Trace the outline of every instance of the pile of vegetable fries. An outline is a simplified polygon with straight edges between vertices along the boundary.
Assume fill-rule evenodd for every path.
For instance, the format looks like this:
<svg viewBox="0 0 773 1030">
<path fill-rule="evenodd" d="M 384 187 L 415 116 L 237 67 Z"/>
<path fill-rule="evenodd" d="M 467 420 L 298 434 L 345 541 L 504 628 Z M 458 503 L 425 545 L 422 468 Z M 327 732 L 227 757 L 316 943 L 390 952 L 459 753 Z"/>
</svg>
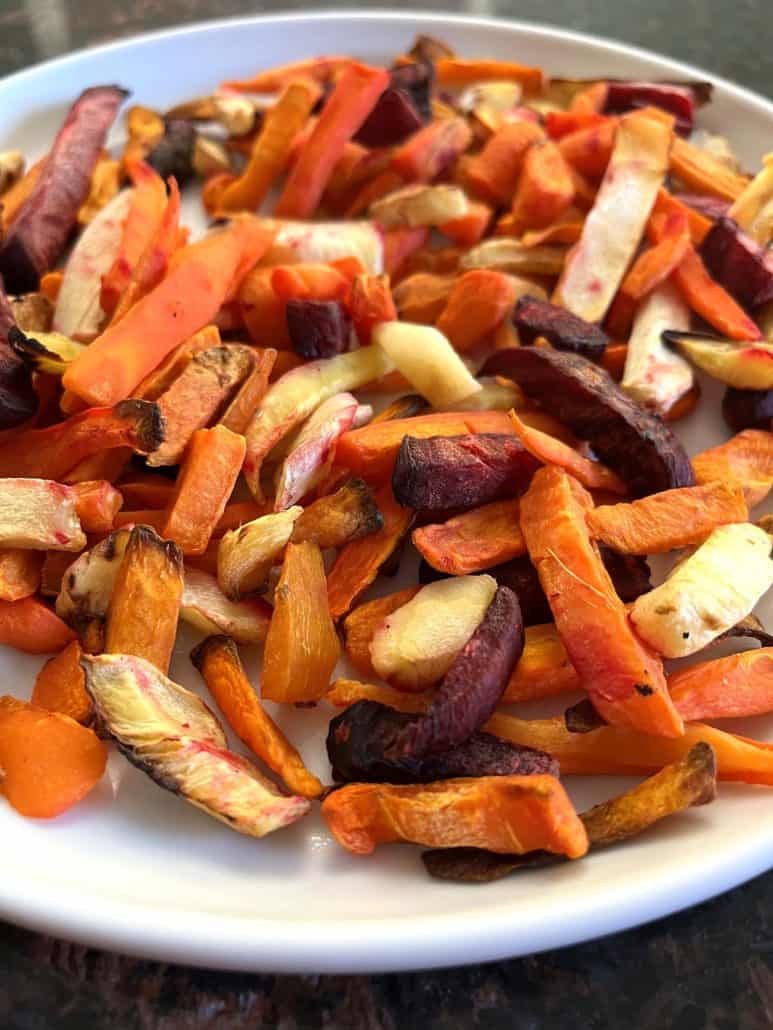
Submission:
<svg viewBox="0 0 773 1030">
<path fill-rule="evenodd" d="M 750 178 L 724 139 L 694 128 L 697 109 L 711 99 L 709 84 L 555 79 L 519 63 L 460 58 L 440 41 L 422 36 L 387 71 L 340 55 L 269 69 L 163 112 L 131 106 L 121 153 L 104 148 L 127 93 L 114 85 L 88 88 L 73 104 L 47 155 L 25 169 L 24 154 L 0 153 L 0 634 L 3 645 L 50 657 L 39 671 L 30 702 L 0 697 L 1 792 L 23 816 L 54 818 L 88 795 L 104 774 L 108 743 L 160 785 L 241 833 L 259 837 L 302 819 L 316 800 L 336 842 L 355 855 L 396 840 L 421 844 L 430 874 L 460 881 L 492 880 L 519 868 L 578 858 L 714 796 L 716 779 L 773 786 L 773 746 L 719 729 L 717 720 L 773 712 L 773 639 L 751 612 L 773 583 L 771 520 L 751 514 L 773 488 L 773 160 Z M 330 784 L 317 779 L 262 703 L 329 707 Z M 732 437 L 690 459 L 671 426 L 700 405 L 696 367 L 727 386 L 722 409 Z M 203 636 L 189 657 L 245 753 L 230 750 L 221 720 L 199 697 L 166 677 L 180 619 Z M 578 815 L 560 780 L 570 774 L 649 776 L 627 793 Z M 196 240 L 181 222 L 181 188 L 197 189 L 212 229 Z M 390 594 L 385 583 L 409 547 L 421 557 L 416 585 Z M 567 694 L 564 716 L 524 719 L 518 703 Z M 240 650 L 262 646 L 260 683 L 246 677 Z M 653 587 L 647 557 L 672 554 L 672 570 Z M 732 636 L 760 645 L 720 658 L 710 648 Z M 343 652 L 353 679 L 334 677 Z M 695 656 L 698 663 L 665 668 L 664 661 Z"/>
</svg>

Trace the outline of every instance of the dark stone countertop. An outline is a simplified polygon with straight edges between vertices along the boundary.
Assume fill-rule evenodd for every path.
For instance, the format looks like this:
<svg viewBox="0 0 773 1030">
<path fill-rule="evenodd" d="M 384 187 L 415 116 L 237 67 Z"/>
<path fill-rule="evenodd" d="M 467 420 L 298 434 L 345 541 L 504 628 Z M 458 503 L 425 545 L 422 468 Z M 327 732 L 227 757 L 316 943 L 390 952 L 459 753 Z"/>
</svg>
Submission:
<svg viewBox="0 0 773 1030">
<path fill-rule="evenodd" d="M 491 1030 L 575 1027 L 644 1030 L 761 1030 L 773 1026 L 773 875 L 768 874 L 715 900 L 651 925 L 592 943 L 519 960 L 438 972 L 362 977 L 298 977 L 219 973 L 143 961 L 88 949 L 0 924 L 0 1029 L 5 1030 L 134 1030 L 218 1030 L 325 1027 L 364 1030 L 434 1030 L 478 1026 Z M 702 66 L 769 96 L 773 95 L 773 23 L 768 0 L 636 0 L 470 0 L 468 5 L 416 0 L 417 8 L 458 8 L 475 14 L 508 16 L 549 23 L 628 41 Z M 271 9 L 316 6 L 307 2 L 259 3 L 241 0 L 0 0 L 0 73 L 5 74 L 40 59 L 119 36 L 179 23 Z"/>
</svg>

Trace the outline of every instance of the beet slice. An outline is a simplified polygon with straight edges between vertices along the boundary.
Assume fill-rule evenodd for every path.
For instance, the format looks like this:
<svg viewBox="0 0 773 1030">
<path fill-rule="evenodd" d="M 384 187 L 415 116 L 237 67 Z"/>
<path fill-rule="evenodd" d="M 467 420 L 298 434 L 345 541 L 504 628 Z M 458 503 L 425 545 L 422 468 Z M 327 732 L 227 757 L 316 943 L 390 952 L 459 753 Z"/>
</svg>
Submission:
<svg viewBox="0 0 773 1030">
<path fill-rule="evenodd" d="M 696 103 L 695 93 L 691 87 L 669 83 L 642 81 L 613 81 L 608 82 L 607 96 L 604 110 L 604 114 L 617 114 L 650 106 L 657 107 L 673 115 L 676 119 L 675 128 L 681 135 L 688 136 L 693 129 Z"/>
<path fill-rule="evenodd" d="M 150 152 L 145 160 L 164 180 L 173 175 L 181 187 L 194 176 L 193 156 L 197 132 L 192 122 L 186 119 L 165 119 L 165 130 L 163 136 Z"/>
<path fill-rule="evenodd" d="M 601 358 L 610 340 L 599 326 L 588 322 L 565 309 L 545 301 L 526 295 L 519 299 L 513 312 L 512 319 L 521 343 L 526 346 L 532 345 L 538 337 L 545 337 L 556 349 L 580 354 L 595 361 Z"/>
<path fill-rule="evenodd" d="M 350 316 L 341 303 L 337 301 L 327 301 L 292 299 L 287 302 L 286 313 L 287 328 L 295 351 L 301 356 L 308 359 L 329 358 L 347 351 L 350 345 L 352 324 Z"/>
<path fill-rule="evenodd" d="M 381 95 L 376 105 L 355 136 L 355 141 L 367 147 L 382 147 L 391 146 L 402 141 L 422 127 L 423 122 L 410 96 L 405 90 L 390 85 Z"/>
<path fill-rule="evenodd" d="M 508 587 L 499 586 L 479 626 L 456 657 L 437 690 L 428 711 L 398 732 L 393 753 L 398 756 L 422 756 L 445 752 L 461 744 L 482 727 L 495 711 L 524 648 L 524 630 L 518 598 Z"/>
<path fill-rule="evenodd" d="M 607 546 L 602 544 L 599 548 L 600 555 L 615 588 L 617 594 L 624 603 L 633 603 L 638 597 L 652 590 L 651 573 L 647 560 L 643 556 L 622 554 Z"/>
<path fill-rule="evenodd" d="M 700 247 L 700 254 L 710 274 L 742 304 L 748 308 L 755 308 L 773 298 L 773 252 L 761 246 L 729 217 L 722 217 L 714 225 L 704 239 Z"/>
<path fill-rule="evenodd" d="M 740 432 L 746 429 L 769 429 L 773 420 L 773 389 L 767 390 L 748 390 L 728 387 L 724 395 L 722 403 L 722 413 L 726 423 L 735 432 Z"/>
<path fill-rule="evenodd" d="M 620 474 L 636 498 L 674 488 L 694 485 L 695 479 L 691 463 L 681 442 L 659 417 L 641 408 L 621 390 L 606 371 L 581 356 L 546 348 L 517 347 L 502 350 L 490 357 L 480 374 L 503 375 L 515 381 L 527 395 L 539 401 L 580 438 L 589 441 L 599 458 Z"/>
<path fill-rule="evenodd" d="M 452 437 L 403 438 L 394 467 L 392 485 L 394 496 L 400 504 L 420 511 L 437 512 L 468 509 L 499 499 L 516 496 L 526 489 L 539 463 L 531 456 L 514 436 L 503 434 L 471 434 Z"/>
<path fill-rule="evenodd" d="M 0 272 L 10 293 L 21 293 L 36 289 L 41 275 L 52 267 L 61 255 L 76 223 L 78 211 L 89 190 L 91 175 L 121 103 L 128 95 L 127 91 L 116 86 L 97 86 L 85 90 L 72 106 L 56 138 L 33 191 L 18 211 L 0 250 Z"/>
<path fill-rule="evenodd" d="M 326 746 L 336 782 L 377 782 L 406 783 L 423 782 L 458 777 L 475 777 L 489 775 L 528 775 L 546 773 L 558 776 L 558 763 L 544 752 L 511 744 L 487 733 L 475 733 L 464 743 L 441 754 L 419 758 L 409 757 L 398 759 L 387 757 L 398 732 L 418 717 L 412 714 L 399 712 L 377 702 L 363 700 L 352 705 L 330 722 Z"/>
<path fill-rule="evenodd" d="M 702 194 L 676 193 L 674 198 L 695 211 L 714 221 L 718 220 L 726 215 L 731 206 L 730 202 L 720 198 Z"/>
<path fill-rule="evenodd" d="M 475 848 L 463 847 L 461 848 L 442 848 L 429 850 L 422 853 L 422 860 L 428 873 L 435 878 L 457 882 L 482 883 L 494 882 L 508 875 L 517 869 L 541 867 L 556 864 L 561 861 L 560 856 L 542 850 L 530 852 L 524 855 L 504 855 Z"/>
</svg>

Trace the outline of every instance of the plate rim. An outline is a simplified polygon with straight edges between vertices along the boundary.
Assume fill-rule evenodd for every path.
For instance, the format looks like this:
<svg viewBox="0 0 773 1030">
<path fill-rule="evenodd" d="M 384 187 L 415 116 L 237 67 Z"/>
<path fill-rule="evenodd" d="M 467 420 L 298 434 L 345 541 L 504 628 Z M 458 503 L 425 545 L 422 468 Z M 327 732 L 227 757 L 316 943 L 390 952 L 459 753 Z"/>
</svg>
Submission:
<svg viewBox="0 0 773 1030">
<path fill-rule="evenodd" d="M 139 899 L 127 901 L 102 893 L 94 896 L 94 906 L 82 907 L 82 893 L 69 896 L 60 883 L 8 883 L 0 877 L 0 917 L 31 929 L 93 946 L 159 960 L 220 969 L 291 973 L 362 973 L 425 969 L 510 958 L 589 941 L 676 913 L 733 888 L 772 867 L 773 824 L 751 853 L 736 840 L 700 878 L 682 867 L 641 897 L 622 881 L 610 886 L 600 906 L 598 898 L 575 895 L 569 930 L 555 913 L 548 911 L 529 944 L 513 944 L 514 909 L 477 908 L 460 913 L 434 913 L 411 923 L 407 935 L 404 916 L 349 918 L 336 924 L 318 919 L 275 919 L 206 913 L 183 905 L 164 924 L 153 921 L 153 907 Z M 35 63 L 0 79 L 0 93 L 42 75 L 66 71 L 87 57 L 134 50 L 158 42 L 242 26 L 339 21 L 361 24 L 382 22 L 479 28 L 545 38 L 663 64 L 682 77 L 707 79 L 731 97 L 773 122 L 773 100 L 687 62 L 614 39 L 543 23 L 414 9 L 375 8 L 364 11 L 341 9 L 260 14 L 212 19 L 140 33 Z M 482 889 L 477 885 L 458 886 L 463 891 Z"/>
</svg>

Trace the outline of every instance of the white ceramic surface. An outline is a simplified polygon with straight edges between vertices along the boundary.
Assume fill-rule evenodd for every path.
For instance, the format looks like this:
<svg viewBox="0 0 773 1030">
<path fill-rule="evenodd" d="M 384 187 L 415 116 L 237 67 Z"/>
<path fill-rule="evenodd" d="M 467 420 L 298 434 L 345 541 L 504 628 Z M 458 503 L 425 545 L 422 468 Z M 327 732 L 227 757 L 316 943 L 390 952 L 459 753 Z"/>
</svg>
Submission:
<svg viewBox="0 0 773 1030">
<path fill-rule="evenodd" d="M 331 840 L 317 811 L 304 822 L 262 841 L 241 837 L 157 787 L 115 755 L 104 782 L 81 806 L 51 824 L 25 820 L 0 801 L 0 838 L 3 842 L 0 917 L 91 944 L 162 959 L 233 969 L 308 972 L 384 971 L 483 961 L 574 943 L 663 916 L 727 889 L 770 867 L 773 850 L 772 794 L 762 787 L 722 785 L 719 802 L 663 824 L 634 842 L 599 853 L 590 860 L 527 873 L 485 886 L 462 886 L 429 880 L 413 847 L 384 847 L 368 860 L 347 855 Z M 338 13 L 225 21 L 151 35 L 76 54 L 26 71 L 0 82 L 0 149 L 12 144 L 33 157 L 45 150 L 69 102 L 84 86 L 115 81 L 133 90 L 133 101 L 161 108 L 207 91 L 222 79 L 246 75 L 259 68 L 320 53 L 350 53 L 379 62 L 403 50 L 417 31 L 439 35 L 465 55 L 522 60 L 561 75 L 712 78 L 696 69 L 629 48 L 547 28 L 439 15 Z M 773 104 L 717 79 L 715 101 L 700 123 L 729 135 L 742 157 L 752 165 L 773 145 Z M 317 775 L 328 776 L 323 741 L 329 710 L 281 712 L 279 717 Z M 692 452 L 727 437 L 718 412 L 720 390 L 708 386 L 698 415 L 680 429 Z M 27 697 L 41 660 L 1 651 L 2 688 Z M 606 777 L 566 781 L 581 807 L 618 792 L 628 781 Z M 196 638 L 182 633 L 171 674 L 190 687 L 199 687 L 186 655 Z M 773 740 L 773 717 L 730 727 Z M 773 623 L 773 601 L 760 609 Z M 398 588 L 400 579 L 387 582 L 383 592 Z M 188 203 L 189 221 L 197 205 Z"/>
</svg>

